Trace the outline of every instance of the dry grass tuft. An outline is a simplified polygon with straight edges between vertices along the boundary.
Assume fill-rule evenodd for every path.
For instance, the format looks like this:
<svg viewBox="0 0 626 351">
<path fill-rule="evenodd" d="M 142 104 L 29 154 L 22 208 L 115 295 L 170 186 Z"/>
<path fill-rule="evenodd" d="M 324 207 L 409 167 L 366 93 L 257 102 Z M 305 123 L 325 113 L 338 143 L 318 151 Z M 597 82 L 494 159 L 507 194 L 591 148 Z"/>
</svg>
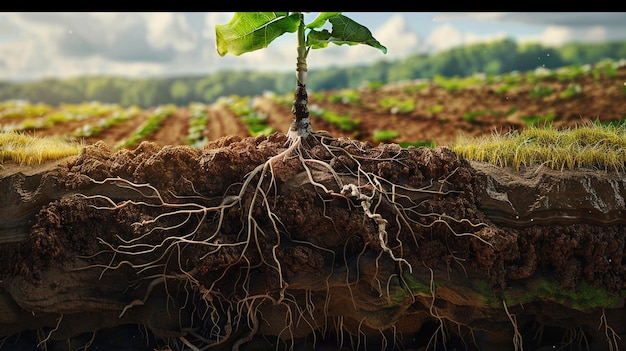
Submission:
<svg viewBox="0 0 626 351">
<path fill-rule="evenodd" d="M 12 131 L 0 132 L 0 162 L 4 162 L 7 160 L 15 162 L 21 165 L 31 165 L 40 164 L 49 160 L 58 160 L 70 156 L 77 155 L 84 146 L 77 142 L 69 141 L 64 138 L 55 136 L 47 137 L 38 137 Z"/>
</svg>

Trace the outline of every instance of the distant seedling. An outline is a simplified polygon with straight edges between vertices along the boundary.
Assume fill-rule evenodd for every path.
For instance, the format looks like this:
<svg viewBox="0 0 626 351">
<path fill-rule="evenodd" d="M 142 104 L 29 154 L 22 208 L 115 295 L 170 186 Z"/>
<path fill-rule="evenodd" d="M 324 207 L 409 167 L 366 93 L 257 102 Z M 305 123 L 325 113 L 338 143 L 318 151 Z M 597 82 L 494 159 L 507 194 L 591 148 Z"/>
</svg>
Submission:
<svg viewBox="0 0 626 351">
<path fill-rule="evenodd" d="M 543 165 L 557 170 L 582 168 L 602 169 L 607 171 L 626 172 L 626 125 L 608 125 L 597 122 L 590 122 L 578 127 L 559 130 L 548 127 L 529 127 L 520 132 L 515 130 L 505 134 L 495 133 L 479 138 L 460 137 L 452 148 L 459 156 L 472 160 L 491 163 L 503 167 L 511 166 L 518 171 L 522 166 Z"/>
<path fill-rule="evenodd" d="M 419 81 L 421 82 L 417 82 L 414 84 L 404 87 L 402 91 L 405 93 L 412 93 L 420 91 L 425 89 L 429 87 L 430 86 L 430 82 L 426 81 Z"/>
<path fill-rule="evenodd" d="M 415 106 L 415 102 L 412 98 L 402 99 L 395 97 L 385 97 L 380 100 L 379 103 L 382 108 L 389 111 L 391 114 L 395 114 L 399 113 L 402 114 L 406 114 L 414 111 L 416 107 Z"/>
<path fill-rule="evenodd" d="M 351 89 L 344 89 L 336 93 L 328 96 L 328 101 L 332 103 L 354 104 L 358 104 L 360 101 L 360 95 L 358 91 Z"/>
<path fill-rule="evenodd" d="M 418 147 L 435 148 L 437 143 L 433 140 L 421 140 L 419 141 L 409 141 L 401 142 L 399 143 L 400 147 L 404 148 L 413 147 Z"/>
<path fill-rule="evenodd" d="M 570 83 L 566 89 L 561 92 L 559 96 L 564 99 L 567 99 L 582 93 L 582 88 L 580 84 L 574 83 Z"/>
<path fill-rule="evenodd" d="M 554 88 L 548 87 L 538 83 L 531 89 L 530 93 L 533 98 L 537 98 L 538 99 L 549 96 L 550 95 L 554 92 Z"/>
<path fill-rule="evenodd" d="M 440 86 L 446 90 L 450 91 L 454 91 L 464 89 L 470 86 L 477 86 L 484 85 L 487 78 L 481 75 L 476 75 L 468 77 L 460 78 L 462 77 L 445 77 L 441 75 L 434 75 L 433 81 L 436 85 Z"/>
<path fill-rule="evenodd" d="M 374 132 L 373 139 L 376 142 L 388 142 L 398 137 L 400 133 L 396 130 L 389 130 L 383 129 L 385 130 L 378 130 Z"/>
</svg>

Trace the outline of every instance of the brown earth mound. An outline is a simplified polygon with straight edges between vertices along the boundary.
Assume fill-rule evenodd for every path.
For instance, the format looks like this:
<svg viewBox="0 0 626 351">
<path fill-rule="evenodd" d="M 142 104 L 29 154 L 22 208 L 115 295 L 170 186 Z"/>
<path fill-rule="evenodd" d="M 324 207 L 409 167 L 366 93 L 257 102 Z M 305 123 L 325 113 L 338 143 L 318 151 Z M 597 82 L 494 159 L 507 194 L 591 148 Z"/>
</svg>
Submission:
<svg viewBox="0 0 626 351">
<path fill-rule="evenodd" d="M 625 287 L 626 185 L 625 175 L 589 170 L 555 172 L 537 167 L 516 172 L 458 158 L 449 148 L 402 148 L 394 144 L 373 145 L 349 139 L 317 135 L 306 140 L 290 140 L 282 133 L 254 138 L 224 137 L 198 150 L 183 146 L 160 146 L 146 141 L 134 150 L 114 151 L 102 142 L 87 147 L 80 156 L 36 173 L 3 173 L 0 182 L 4 195 L 0 212 L 7 221 L 0 226 L 0 322 L 1 350 L 227 350 L 329 350 L 425 350 L 614 350 L 625 347 L 626 329 L 623 293 Z"/>
</svg>

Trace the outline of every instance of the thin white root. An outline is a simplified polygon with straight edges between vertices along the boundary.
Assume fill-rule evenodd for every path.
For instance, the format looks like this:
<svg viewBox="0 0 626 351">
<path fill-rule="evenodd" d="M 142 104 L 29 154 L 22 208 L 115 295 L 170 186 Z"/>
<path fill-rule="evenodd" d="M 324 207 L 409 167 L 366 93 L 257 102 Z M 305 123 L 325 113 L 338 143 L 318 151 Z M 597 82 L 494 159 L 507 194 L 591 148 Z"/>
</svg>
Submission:
<svg viewBox="0 0 626 351">
<path fill-rule="evenodd" d="M 371 212 L 370 208 L 372 199 L 375 195 L 368 196 L 362 193 L 355 184 L 346 184 L 341 190 L 341 194 L 346 196 L 355 198 L 361 202 L 361 206 L 367 216 L 375 221 L 378 227 L 378 241 L 380 246 L 383 251 L 389 254 L 394 261 L 406 264 L 409 268 L 409 272 L 412 272 L 412 267 L 408 261 L 403 258 L 396 257 L 392 250 L 387 245 L 387 241 L 388 237 L 386 229 L 388 222 L 379 214 Z"/>
<path fill-rule="evenodd" d="M 239 348 L 244 344 L 252 340 L 252 339 L 256 334 L 258 331 L 259 327 L 259 323 L 258 318 L 253 312 L 251 317 L 252 319 L 253 327 L 251 331 L 242 338 L 238 340 L 234 343 L 232 347 L 232 351 L 239 351 Z"/>
<path fill-rule="evenodd" d="M 604 325 L 604 332 L 607 339 L 608 347 L 608 351 L 619 351 L 619 345 L 617 339 L 621 339 L 612 327 L 609 326 L 606 318 L 605 309 L 602 309 L 602 314 L 600 318 L 600 324 L 598 330 L 602 329 Z"/>
<path fill-rule="evenodd" d="M 518 328 L 517 322 L 516 315 L 510 313 L 506 303 L 504 299 L 502 302 L 506 313 L 513 326 L 514 329 L 513 344 L 516 351 L 523 351 L 523 340 Z"/>
<path fill-rule="evenodd" d="M 55 327 L 51 330 L 50 331 L 46 337 L 37 344 L 37 347 L 42 347 L 42 345 L 45 345 L 49 340 L 54 332 L 57 331 L 63 318 L 64 314 L 60 314 L 59 318 L 57 319 L 57 323 Z"/>
</svg>

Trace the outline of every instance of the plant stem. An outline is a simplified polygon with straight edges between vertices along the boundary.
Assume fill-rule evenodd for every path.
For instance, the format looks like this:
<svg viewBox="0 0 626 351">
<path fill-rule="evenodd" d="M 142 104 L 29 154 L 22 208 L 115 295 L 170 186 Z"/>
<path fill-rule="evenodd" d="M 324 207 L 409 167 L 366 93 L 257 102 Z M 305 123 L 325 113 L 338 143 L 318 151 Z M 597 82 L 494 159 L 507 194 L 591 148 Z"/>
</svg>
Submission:
<svg viewBox="0 0 626 351">
<path fill-rule="evenodd" d="M 312 133 L 312 128 L 310 122 L 308 106 L 308 98 L 306 89 L 307 69 L 307 65 L 306 61 L 308 50 L 306 46 L 305 33 L 304 15 L 300 13 L 300 24 L 298 28 L 298 45 L 297 50 L 298 54 L 297 58 L 296 75 L 296 86 L 292 111 L 294 118 L 292 125 L 290 126 L 289 135 L 297 136 L 305 138 Z"/>
</svg>

